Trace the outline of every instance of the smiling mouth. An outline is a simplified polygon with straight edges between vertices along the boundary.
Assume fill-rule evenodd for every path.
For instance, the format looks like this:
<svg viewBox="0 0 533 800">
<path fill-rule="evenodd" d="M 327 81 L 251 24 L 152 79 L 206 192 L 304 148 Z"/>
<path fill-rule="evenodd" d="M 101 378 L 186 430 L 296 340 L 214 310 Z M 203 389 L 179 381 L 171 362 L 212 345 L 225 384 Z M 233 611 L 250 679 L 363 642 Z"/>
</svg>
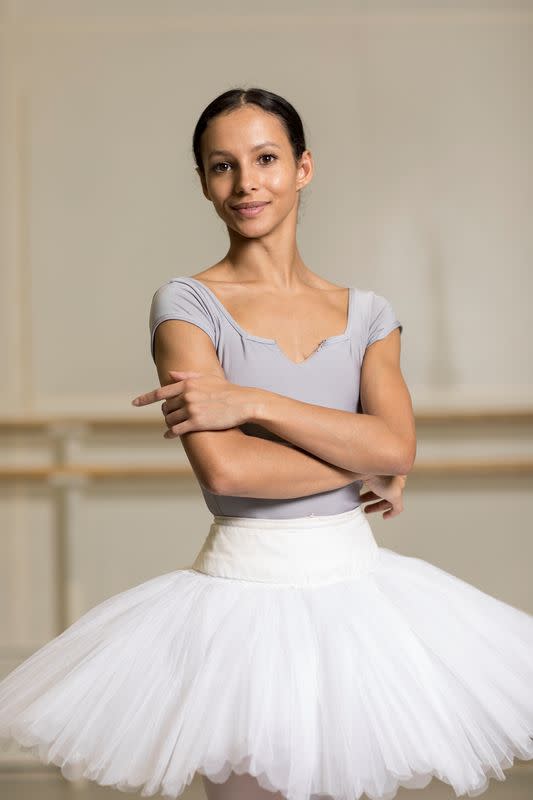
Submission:
<svg viewBox="0 0 533 800">
<path fill-rule="evenodd" d="M 253 201 L 253 202 L 237 204 L 231 207 L 237 210 L 251 208 L 260 207 L 267 204 L 268 201 Z"/>
<path fill-rule="evenodd" d="M 266 207 L 269 203 L 261 203 L 259 204 L 251 205 L 247 205 L 243 207 L 231 207 L 235 212 L 241 216 L 247 218 L 251 218 L 256 216 L 260 214 Z"/>
</svg>

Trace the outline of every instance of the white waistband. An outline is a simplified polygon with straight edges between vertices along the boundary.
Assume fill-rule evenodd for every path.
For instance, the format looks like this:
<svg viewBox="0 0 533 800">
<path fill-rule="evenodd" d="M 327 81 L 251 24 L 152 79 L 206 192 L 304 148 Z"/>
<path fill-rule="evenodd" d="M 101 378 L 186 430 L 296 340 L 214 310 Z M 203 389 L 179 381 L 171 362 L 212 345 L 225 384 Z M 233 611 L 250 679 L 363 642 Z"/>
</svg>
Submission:
<svg viewBox="0 0 533 800">
<path fill-rule="evenodd" d="M 215 516 L 208 535 L 191 568 L 211 576 L 289 585 L 318 585 L 350 579 L 369 570 L 375 562 L 379 549 L 362 506 L 338 514 L 283 519 Z"/>
</svg>

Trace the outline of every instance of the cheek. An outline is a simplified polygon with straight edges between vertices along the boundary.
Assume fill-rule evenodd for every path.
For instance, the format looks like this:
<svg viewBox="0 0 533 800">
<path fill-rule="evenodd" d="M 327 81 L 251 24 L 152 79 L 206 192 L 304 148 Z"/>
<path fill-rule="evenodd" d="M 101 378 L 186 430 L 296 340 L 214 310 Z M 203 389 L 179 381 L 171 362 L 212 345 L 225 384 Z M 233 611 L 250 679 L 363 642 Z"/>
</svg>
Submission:
<svg viewBox="0 0 533 800">
<path fill-rule="evenodd" d="M 209 193 L 214 202 L 217 203 L 221 202 L 227 194 L 229 190 L 228 187 L 224 186 L 224 182 L 218 181 L 212 181 L 208 186 Z"/>
<path fill-rule="evenodd" d="M 294 189 L 294 178 L 285 172 L 273 172 L 269 174 L 268 184 L 273 191 L 279 194 L 291 193 L 291 189 Z"/>
</svg>

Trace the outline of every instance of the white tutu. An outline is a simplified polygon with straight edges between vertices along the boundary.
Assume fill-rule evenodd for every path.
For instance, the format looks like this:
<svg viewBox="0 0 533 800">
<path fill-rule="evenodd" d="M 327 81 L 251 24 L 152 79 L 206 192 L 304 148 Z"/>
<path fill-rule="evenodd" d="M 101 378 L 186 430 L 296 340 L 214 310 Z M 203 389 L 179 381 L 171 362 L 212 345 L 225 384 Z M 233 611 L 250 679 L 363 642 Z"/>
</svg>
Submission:
<svg viewBox="0 0 533 800">
<path fill-rule="evenodd" d="M 400 786 L 423 788 L 434 776 L 451 785 L 458 795 L 481 795 L 492 777 L 502 781 L 515 758 L 533 759 L 533 617 L 421 559 L 405 556 L 377 545 L 365 514 L 361 507 L 342 514 L 283 520 L 217 517 L 192 567 L 163 574 L 105 600 L 28 658 L 0 682 L 0 739 L 14 740 L 45 762 L 57 764 L 67 780 L 83 777 L 126 792 L 177 798 L 198 772 L 220 783 L 233 772 L 255 775 L 261 786 L 293 800 L 379 798 L 392 799 Z"/>
</svg>

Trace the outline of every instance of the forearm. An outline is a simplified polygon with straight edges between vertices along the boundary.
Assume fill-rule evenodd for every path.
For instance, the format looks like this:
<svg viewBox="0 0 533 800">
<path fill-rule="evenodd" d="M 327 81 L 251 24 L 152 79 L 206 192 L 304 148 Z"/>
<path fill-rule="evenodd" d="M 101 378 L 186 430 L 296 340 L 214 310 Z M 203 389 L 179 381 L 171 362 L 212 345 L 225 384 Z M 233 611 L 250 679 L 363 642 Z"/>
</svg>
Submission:
<svg viewBox="0 0 533 800">
<path fill-rule="evenodd" d="M 272 392 L 260 389 L 253 389 L 255 403 L 250 404 L 250 422 L 259 424 L 275 434 L 314 455 L 328 463 L 353 472 L 378 475 L 407 474 L 404 440 L 388 428 L 383 419 L 373 415 L 353 413 L 303 402 Z"/>
<path fill-rule="evenodd" d="M 313 455 L 282 443 L 244 434 L 241 430 L 232 429 L 218 432 L 224 436 L 224 445 L 220 450 L 222 457 L 210 488 L 216 494 L 269 499 L 287 499 L 312 495 L 341 488 L 357 480 L 364 480 L 365 475 L 330 464 Z"/>
</svg>

